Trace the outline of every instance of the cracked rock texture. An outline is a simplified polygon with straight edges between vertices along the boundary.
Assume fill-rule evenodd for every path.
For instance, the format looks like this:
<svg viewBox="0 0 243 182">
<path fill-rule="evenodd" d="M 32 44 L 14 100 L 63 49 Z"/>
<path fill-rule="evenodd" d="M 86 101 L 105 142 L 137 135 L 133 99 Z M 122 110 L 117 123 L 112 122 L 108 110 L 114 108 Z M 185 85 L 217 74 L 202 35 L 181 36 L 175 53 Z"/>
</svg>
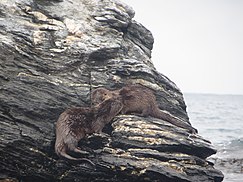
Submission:
<svg viewBox="0 0 243 182">
<path fill-rule="evenodd" d="M 151 117 L 145 118 L 132 115 L 119 115 L 105 129 L 106 134 L 94 134 L 80 141 L 79 147 L 91 153 L 86 156 L 95 163 L 94 167 L 82 162 L 75 162 L 59 159 L 54 152 L 55 132 L 55 123 L 59 115 L 67 108 L 73 106 L 90 106 L 90 91 L 100 86 L 104 86 L 110 89 L 117 89 L 126 84 L 139 83 L 155 90 L 160 109 L 165 110 L 189 123 L 183 96 L 175 84 L 162 74 L 156 71 L 151 60 L 151 52 L 154 40 L 150 31 L 133 19 L 135 13 L 132 8 L 120 1 L 109 0 L 1 0 L 0 5 L 0 128 L 0 179 L 25 182 L 32 181 L 164 181 L 170 182 L 187 181 L 223 181 L 223 174 L 214 168 L 213 164 L 207 161 L 206 158 L 217 152 L 211 144 L 198 135 L 189 135 L 188 131 L 172 125 L 165 121 Z"/>
</svg>

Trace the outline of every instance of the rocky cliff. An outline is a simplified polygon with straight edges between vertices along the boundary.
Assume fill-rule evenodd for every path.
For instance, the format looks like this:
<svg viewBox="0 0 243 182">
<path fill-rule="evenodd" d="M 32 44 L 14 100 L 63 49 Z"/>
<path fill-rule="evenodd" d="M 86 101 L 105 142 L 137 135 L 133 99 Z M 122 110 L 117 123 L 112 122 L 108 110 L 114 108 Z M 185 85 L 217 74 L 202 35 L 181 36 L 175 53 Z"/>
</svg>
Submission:
<svg viewBox="0 0 243 182">
<path fill-rule="evenodd" d="M 55 133 L 55 123 L 59 115 L 67 108 L 73 106 L 90 106 L 90 90 L 102 86 L 109 88 L 119 88 L 126 84 L 138 83 L 147 86 L 155 91 L 160 109 L 165 110 L 187 122 L 189 122 L 184 101 L 182 94 L 175 84 L 162 74 L 156 71 L 151 60 L 151 52 L 154 42 L 151 32 L 133 19 L 134 13 L 133 9 L 120 1 L 108 0 L 1 0 L 0 5 L 0 127 L 0 179 L 25 182 L 30 181 L 164 181 L 170 182 L 187 181 L 222 181 L 223 177 L 222 173 L 214 168 L 212 163 L 208 162 L 205 158 L 217 152 L 210 143 L 198 135 L 189 135 L 188 131 L 172 125 L 165 121 L 149 117 L 145 118 L 132 115 L 120 115 L 115 118 L 110 126 L 105 127 L 106 135 L 100 134 L 94 134 L 80 142 L 80 148 L 91 153 L 86 157 L 94 162 L 96 166 L 91 166 L 87 163 L 62 160 L 57 157 L 54 151 Z"/>
</svg>

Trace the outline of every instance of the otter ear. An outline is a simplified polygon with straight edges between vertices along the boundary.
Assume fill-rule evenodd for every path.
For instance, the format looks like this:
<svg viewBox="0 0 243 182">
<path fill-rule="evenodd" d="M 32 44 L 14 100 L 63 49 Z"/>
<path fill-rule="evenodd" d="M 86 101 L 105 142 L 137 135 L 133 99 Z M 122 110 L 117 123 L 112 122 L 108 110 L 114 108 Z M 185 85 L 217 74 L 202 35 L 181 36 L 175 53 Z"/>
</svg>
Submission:
<svg viewBox="0 0 243 182">
<path fill-rule="evenodd" d="M 100 87 L 95 89 L 94 90 L 93 88 L 91 92 L 94 93 L 98 92 L 102 89 L 104 88 Z"/>
<path fill-rule="evenodd" d="M 91 97 L 93 97 L 97 94 L 97 90 L 95 89 L 96 90 L 92 90 L 91 93 Z"/>
</svg>

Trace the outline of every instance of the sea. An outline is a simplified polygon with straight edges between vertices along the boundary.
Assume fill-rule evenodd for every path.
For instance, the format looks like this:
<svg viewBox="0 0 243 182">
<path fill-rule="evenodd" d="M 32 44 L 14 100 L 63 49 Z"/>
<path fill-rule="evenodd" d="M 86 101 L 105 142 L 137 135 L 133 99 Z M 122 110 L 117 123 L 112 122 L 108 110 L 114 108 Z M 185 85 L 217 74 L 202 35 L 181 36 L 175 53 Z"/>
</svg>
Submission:
<svg viewBox="0 0 243 182">
<path fill-rule="evenodd" d="M 199 135 L 203 136 L 206 139 L 210 140 L 216 149 L 218 150 L 216 154 L 207 159 L 215 164 L 215 168 L 223 172 L 224 176 L 224 182 L 243 182 L 243 95 L 227 95 L 205 94 L 198 94 L 184 93 L 184 98 L 187 106 L 187 110 L 191 123 L 194 127 L 198 129 Z"/>
</svg>

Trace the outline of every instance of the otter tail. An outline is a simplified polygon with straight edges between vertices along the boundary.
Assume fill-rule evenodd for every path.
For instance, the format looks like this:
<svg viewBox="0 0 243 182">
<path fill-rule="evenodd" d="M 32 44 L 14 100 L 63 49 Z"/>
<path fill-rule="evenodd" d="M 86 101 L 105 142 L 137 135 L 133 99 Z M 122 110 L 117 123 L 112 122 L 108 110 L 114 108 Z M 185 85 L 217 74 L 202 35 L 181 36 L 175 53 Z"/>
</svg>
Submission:
<svg viewBox="0 0 243 182">
<path fill-rule="evenodd" d="M 164 120 L 174 125 L 188 130 L 192 133 L 194 133 L 192 134 L 198 133 L 196 129 L 191 126 L 191 125 L 186 123 L 180 119 L 176 117 L 175 117 L 169 113 L 165 112 L 167 111 L 155 110 L 155 112 L 153 114 L 154 117 Z"/>
</svg>

